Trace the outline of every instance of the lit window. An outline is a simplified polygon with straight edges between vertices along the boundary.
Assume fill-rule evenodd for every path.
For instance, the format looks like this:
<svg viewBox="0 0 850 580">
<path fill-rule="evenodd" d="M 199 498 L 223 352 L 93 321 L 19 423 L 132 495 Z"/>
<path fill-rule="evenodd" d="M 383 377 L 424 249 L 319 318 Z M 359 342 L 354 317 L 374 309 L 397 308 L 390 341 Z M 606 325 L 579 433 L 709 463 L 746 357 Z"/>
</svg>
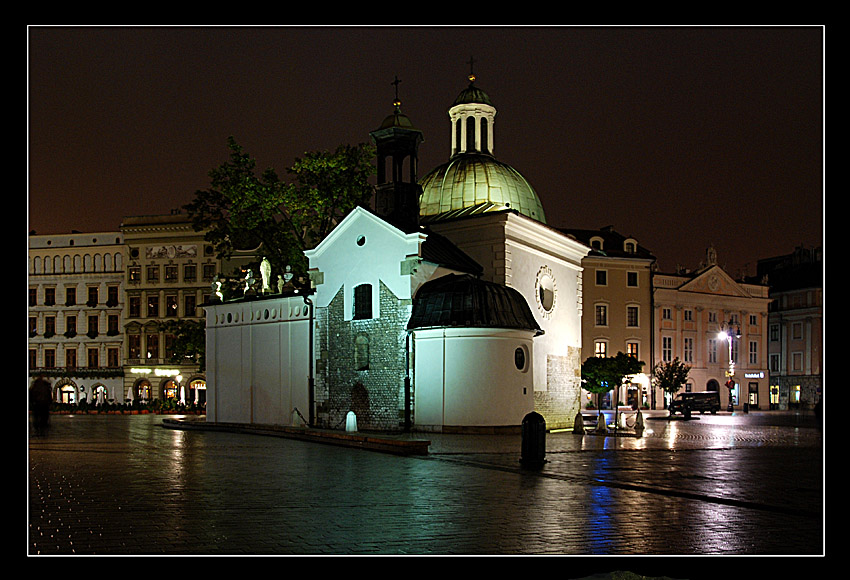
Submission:
<svg viewBox="0 0 850 580">
<path fill-rule="evenodd" d="M 607 342 L 603 341 L 596 341 L 594 347 L 594 355 L 598 357 L 603 358 L 607 356 Z"/>
<path fill-rule="evenodd" d="M 160 316 L 159 315 L 159 301 L 158 296 L 154 295 L 148 295 L 147 300 L 148 304 L 147 307 L 147 316 L 153 318 Z"/>
</svg>

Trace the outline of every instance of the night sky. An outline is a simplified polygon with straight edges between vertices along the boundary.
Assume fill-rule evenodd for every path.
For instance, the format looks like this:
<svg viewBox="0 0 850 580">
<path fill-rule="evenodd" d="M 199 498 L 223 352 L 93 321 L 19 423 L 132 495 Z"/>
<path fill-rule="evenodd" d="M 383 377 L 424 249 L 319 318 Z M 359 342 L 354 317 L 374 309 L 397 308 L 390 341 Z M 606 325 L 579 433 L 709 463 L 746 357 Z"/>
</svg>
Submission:
<svg viewBox="0 0 850 580">
<path fill-rule="evenodd" d="M 550 226 L 574 228 L 614 227 L 655 253 L 662 271 L 699 266 L 710 243 L 717 249 L 719 262 L 731 275 L 754 274 L 757 260 L 822 244 L 824 219 L 823 150 L 824 28 L 814 27 L 349 27 L 30 27 L 28 31 L 28 232 L 46 233 L 117 231 L 124 216 L 167 213 L 191 201 L 197 190 L 209 188 L 209 171 L 228 160 L 227 138 L 232 135 L 262 170 L 271 166 L 281 175 L 303 153 L 364 142 L 392 110 L 396 75 L 403 111 L 425 135 L 420 151 L 420 177 L 449 158 L 450 146 L 449 106 L 466 84 L 472 56 L 477 86 L 488 93 L 497 110 L 494 128 L 496 157 L 521 172 L 539 193 Z"/>
</svg>

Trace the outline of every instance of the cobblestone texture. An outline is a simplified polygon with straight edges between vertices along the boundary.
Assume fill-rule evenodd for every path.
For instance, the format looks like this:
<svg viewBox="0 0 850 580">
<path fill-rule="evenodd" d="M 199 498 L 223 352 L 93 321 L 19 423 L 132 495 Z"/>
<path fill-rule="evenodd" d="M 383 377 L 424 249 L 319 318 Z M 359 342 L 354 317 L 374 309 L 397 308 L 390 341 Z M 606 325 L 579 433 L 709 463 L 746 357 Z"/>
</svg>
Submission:
<svg viewBox="0 0 850 580">
<path fill-rule="evenodd" d="M 271 437 L 233 433 L 164 429 L 158 416 L 53 416 L 49 435 L 29 440 L 29 554 L 156 555 L 160 554 L 273 555 L 367 554 L 716 555 L 821 555 L 824 549 L 822 432 L 808 419 L 766 414 L 720 415 L 687 422 L 650 418 L 645 438 L 547 433 L 545 465 L 535 470 L 519 466 L 520 438 L 508 435 L 426 435 L 433 442 L 428 457 L 404 457 Z M 562 572 L 569 578 L 569 560 Z"/>
</svg>

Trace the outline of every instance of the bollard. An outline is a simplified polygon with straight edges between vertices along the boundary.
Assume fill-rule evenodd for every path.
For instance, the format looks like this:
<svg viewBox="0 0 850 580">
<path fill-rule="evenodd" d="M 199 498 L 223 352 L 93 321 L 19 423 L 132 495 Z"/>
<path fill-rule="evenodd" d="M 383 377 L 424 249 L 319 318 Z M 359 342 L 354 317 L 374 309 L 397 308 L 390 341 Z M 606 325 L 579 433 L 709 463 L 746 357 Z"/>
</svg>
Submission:
<svg viewBox="0 0 850 580">
<path fill-rule="evenodd" d="M 521 429 L 522 433 L 521 452 L 521 464 L 528 467 L 538 467 L 545 463 L 545 446 L 546 426 L 544 418 L 539 414 L 533 411 L 524 417 Z"/>
<path fill-rule="evenodd" d="M 581 410 L 579 410 L 574 420 L 574 424 L 573 431 L 574 434 L 584 434 L 585 431 L 584 426 L 584 419 Z"/>
<path fill-rule="evenodd" d="M 638 437 L 641 437 L 645 428 L 643 416 L 640 410 L 638 410 L 635 420 L 635 425 L 634 429 Z"/>
<path fill-rule="evenodd" d="M 346 416 L 346 432 L 357 432 L 357 422 L 355 413 L 353 411 L 349 411 Z"/>
<path fill-rule="evenodd" d="M 608 433 L 607 422 L 604 414 L 600 412 L 598 416 L 597 426 L 595 431 L 601 433 Z"/>
</svg>

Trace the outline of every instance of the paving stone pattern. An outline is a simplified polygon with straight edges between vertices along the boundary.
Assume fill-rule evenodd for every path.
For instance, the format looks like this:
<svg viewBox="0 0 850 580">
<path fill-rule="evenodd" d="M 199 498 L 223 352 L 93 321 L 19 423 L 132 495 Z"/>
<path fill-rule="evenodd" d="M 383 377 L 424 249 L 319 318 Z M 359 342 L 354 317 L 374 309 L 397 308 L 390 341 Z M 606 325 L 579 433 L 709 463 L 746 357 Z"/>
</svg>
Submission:
<svg viewBox="0 0 850 580">
<path fill-rule="evenodd" d="M 648 420 L 648 433 L 642 439 L 547 433 L 545 465 L 533 470 L 519 465 L 520 439 L 514 436 L 427 435 L 433 441 L 429 456 L 406 457 L 273 437 L 237 433 L 164 429 L 158 416 L 53 416 L 49 435 L 29 439 L 29 555 L 376 555 L 499 555 L 504 554 L 583 555 L 821 555 L 824 543 L 822 431 L 793 417 L 764 414 L 711 416 L 693 421 Z"/>
</svg>

